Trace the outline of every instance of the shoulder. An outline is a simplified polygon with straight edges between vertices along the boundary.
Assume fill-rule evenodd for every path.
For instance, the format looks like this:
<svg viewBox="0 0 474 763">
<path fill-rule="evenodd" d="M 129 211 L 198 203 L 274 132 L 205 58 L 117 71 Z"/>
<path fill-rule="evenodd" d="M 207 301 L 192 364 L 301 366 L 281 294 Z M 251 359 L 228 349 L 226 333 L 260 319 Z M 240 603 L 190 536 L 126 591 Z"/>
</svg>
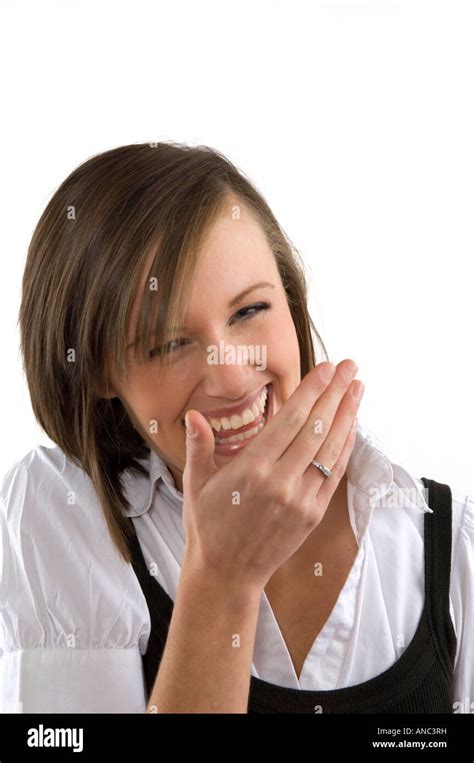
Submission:
<svg viewBox="0 0 474 763">
<path fill-rule="evenodd" d="M 31 499 L 38 505 L 39 500 L 46 501 L 49 508 L 53 504 L 57 507 L 69 499 L 68 505 L 72 505 L 75 495 L 83 501 L 93 499 L 94 490 L 91 481 L 80 465 L 67 458 L 63 451 L 57 446 L 50 447 L 42 446 L 36 446 L 23 457 L 12 465 L 3 477 L 0 492 L 3 505 L 8 513 L 16 513 L 26 510 Z M 33 512 L 29 512 L 29 516 L 33 519 Z"/>
<path fill-rule="evenodd" d="M 452 521 L 452 556 L 453 566 L 464 543 L 472 546 L 474 540 L 474 501 L 472 496 L 462 491 L 457 485 L 453 486 L 449 485 L 451 493 Z M 425 488 L 420 478 L 415 477 L 414 480 L 419 488 L 420 492 Z"/>
<path fill-rule="evenodd" d="M 428 502 L 428 495 L 421 478 L 417 476 L 404 465 L 390 458 L 393 481 L 390 489 L 377 504 L 373 519 L 373 526 L 377 533 L 377 542 L 380 548 L 397 549 L 404 561 L 404 566 L 415 562 L 415 569 L 423 565 L 424 531 L 424 522 L 427 512 L 433 511 Z M 463 492 L 462 485 L 448 485 L 451 493 L 451 514 L 452 538 L 450 592 L 450 608 L 456 632 L 467 623 L 466 618 L 471 617 L 474 602 L 472 581 L 474 580 L 474 502 L 469 494 Z M 445 484 L 444 480 L 428 475 L 432 480 Z M 402 509 L 389 511 L 387 508 Z"/>
<path fill-rule="evenodd" d="M 455 694 L 458 704 L 469 708 L 474 700 L 474 643 L 472 630 L 474 621 L 474 502 L 472 497 L 457 487 L 450 487 L 452 500 L 452 539 L 449 602 L 450 614 L 456 636 L 455 675 Z"/>
<path fill-rule="evenodd" d="M 82 468 L 70 460 L 58 446 L 53 447 L 37 446 L 12 465 L 3 478 L 0 490 L 2 523 L 8 534 L 7 538 L 2 535 L 3 541 L 14 545 L 16 553 L 24 557 L 24 561 L 35 559 L 35 564 L 39 569 L 46 565 L 51 573 L 61 574 L 65 565 L 69 575 L 73 574 L 73 568 L 83 568 L 85 563 L 93 554 L 99 543 L 106 538 L 107 528 L 98 499 L 90 479 Z"/>
<path fill-rule="evenodd" d="M 37 446 L 10 467 L 3 479 L 0 492 L 0 600 L 6 600 L 0 624 L 1 651 L 10 649 L 67 646 L 67 637 L 73 634 L 76 644 L 97 647 L 117 647 L 137 646 L 138 637 L 146 632 L 147 618 L 146 606 L 132 567 L 123 561 L 111 540 L 99 501 L 91 480 L 79 464 L 73 463 L 59 447 Z"/>
<path fill-rule="evenodd" d="M 461 593 L 465 598 L 468 593 L 466 584 L 470 586 L 470 582 L 474 577 L 474 499 L 457 486 L 449 485 L 451 496 L 451 522 L 452 532 L 451 555 L 451 596 L 459 602 Z M 413 477 L 421 495 L 425 489 L 421 478 Z M 420 529 L 422 521 L 419 517 Z M 472 597 L 472 590 L 470 596 Z"/>
</svg>

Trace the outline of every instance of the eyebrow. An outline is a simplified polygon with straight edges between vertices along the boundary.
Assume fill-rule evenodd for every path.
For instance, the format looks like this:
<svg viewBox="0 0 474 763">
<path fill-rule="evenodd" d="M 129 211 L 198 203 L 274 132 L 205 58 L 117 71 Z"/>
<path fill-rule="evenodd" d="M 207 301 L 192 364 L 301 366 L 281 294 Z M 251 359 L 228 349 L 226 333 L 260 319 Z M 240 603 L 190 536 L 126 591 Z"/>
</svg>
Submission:
<svg viewBox="0 0 474 763">
<path fill-rule="evenodd" d="M 274 284 L 267 282 L 263 281 L 255 284 L 249 287 L 248 287 L 235 297 L 229 302 L 228 307 L 231 308 L 237 304 L 248 294 L 258 288 L 275 288 Z"/>
<path fill-rule="evenodd" d="M 259 288 L 270 288 L 274 289 L 275 285 L 269 282 L 261 281 L 248 287 L 241 292 L 231 300 L 228 304 L 228 308 L 232 308 L 246 297 L 250 293 L 255 290 Z M 126 347 L 128 349 L 138 344 L 139 338 L 137 339 Z M 173 331 L 180 331 L 184 329 L 184 326 L 177 326 Z M 156 332 L 154 330 L 151 336 L 155 336 Z"/>
</svg>

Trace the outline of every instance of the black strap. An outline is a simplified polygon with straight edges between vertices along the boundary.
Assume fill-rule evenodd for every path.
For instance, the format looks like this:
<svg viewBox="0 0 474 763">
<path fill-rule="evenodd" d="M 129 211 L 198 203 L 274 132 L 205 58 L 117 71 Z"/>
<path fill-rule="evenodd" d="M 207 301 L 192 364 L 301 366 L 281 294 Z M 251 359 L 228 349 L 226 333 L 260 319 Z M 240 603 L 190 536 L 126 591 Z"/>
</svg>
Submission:
<svg viewBox="0 0 474 763">
<path fill-rule="evenodd" d="M 150 615 L 151 629 L 147 647 L 148 659 L 143 659 L 143 664 L 146 684 L 149 695 L 153 686 L 164 649 L 174 605 L 173 601 L 159 583 L 151 574 L 147 567 L 132 519 L 130 518 L 132 533 L 129 544 L 132 555 L 132 565 L 146 599 Z"/>
<path fill-rule="evenodd" d="M 429 505 L 434 511 L 434 515 L 429 515 L 432 519 L 429 525 L 431 531 L 426 532 L 426 520 L 425 524 L 425 598 L 428 605 L 428 617 L 435 645 L 438 650 L 438 655 L 445 669 L 447 676 L 451 677 L 453 672 L 456 648 L 456 637 L 449 610 L 449 597 L 451 576 L 452 554 L 452 493 L 448 485 L 423 477 L 422 482 L 429 492 Z"/>
</svg>

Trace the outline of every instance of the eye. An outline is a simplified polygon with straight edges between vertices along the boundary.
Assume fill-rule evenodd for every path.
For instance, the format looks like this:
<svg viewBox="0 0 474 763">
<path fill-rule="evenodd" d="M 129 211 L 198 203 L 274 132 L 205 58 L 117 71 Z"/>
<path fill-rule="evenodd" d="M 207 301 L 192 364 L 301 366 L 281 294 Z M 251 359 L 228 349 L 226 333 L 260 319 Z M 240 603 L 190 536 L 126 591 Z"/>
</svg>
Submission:
<svg viewBox="0 0 474 763">
<path fill-rule="evenodd" d="M 236 313 L 232 320 L 243 321 L 248 320 L 260 312 L 270 309 L 271 305 L 266 302 L 262 302 L 243 308 Z M 173 353 L 185 346 L 187 340 L 181 339 L 172 340 L 164 344 L 161 348 L 159 347 L 153 348 L 149 353 L 149 358 L 152 359 L 160 354 L 166 354 Z"/>
<path fill-rule="evenodd" d="M 234 315 L 239 316 L 236 320 L 243 321 L 247 320 L 253 317 L 259 312 L 270 309 L 270 304 L 265 302 L 261 302 L 241 309 Z M 248 312 L 250 311 L 256 311 L 254 312 Z"/>
<path fill-rule="evenodd" d="M 149 358 L 151 359 L 155 358 L 158 354 L 167 354 L 171 352 L 175 352 L 179 349 L 182 344 L 179 343 L 184 343 L 184 340 L 178 339 L 180 340 L 172 340 L 163 345 L 163 347 L 156 347 L 149 351 Z M 174 345 L 179 345 L 175 348 Z"/>
</svg>

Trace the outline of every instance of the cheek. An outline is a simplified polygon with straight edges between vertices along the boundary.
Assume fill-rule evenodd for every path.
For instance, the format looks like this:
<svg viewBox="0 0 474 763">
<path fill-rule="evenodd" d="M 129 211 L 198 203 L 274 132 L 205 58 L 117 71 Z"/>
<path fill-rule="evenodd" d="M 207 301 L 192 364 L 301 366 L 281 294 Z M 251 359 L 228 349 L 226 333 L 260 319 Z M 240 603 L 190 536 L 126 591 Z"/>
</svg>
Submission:
<svg viewBox="0 0 474 763">
<path fill-rule="evenodd" d="M 181 409 L 184 403 L 181 390 L 178 398 L 177 391 L 185 388 L 176 380 L 172 383 L 164 381 L 158 370 L 150 368 L 136 373 L 132 384 L 128 387 L 127 406 L 132 409 L 135 418 L 143 429 L 154 439 L 159 438 L 161 426 L 164 432 L 168 427 L 178 425 Z"/>
<path fill-rule="evenodd" d="M 147 430 L 149 429 L 151 419 L 159 419 L 160 414 L 163 410 L 163 398 L 160 392 L 160 386 L 156 379 L 156 374 L 153 374 L 152 370 L 134 369 L 133 373 L 129 373 L 128 385 L 125 391 L 126 403 L 126 407 L 132 411 L 135 418 L 140 423 L 141 427 Z"/>
<path fill-rule="evenodd" d="M 296 331 L 290 311 L 286 303 L 275 312 L 274 320 L 269 321 L 265 329 L 262 341 L 267 345 L 267 350 L 268 366 L 273 369 L 275 373 L 292 374 L 294 368 L 299 375 L 300 363 L 300 354 L 298 341 Z"/>
</svg>

